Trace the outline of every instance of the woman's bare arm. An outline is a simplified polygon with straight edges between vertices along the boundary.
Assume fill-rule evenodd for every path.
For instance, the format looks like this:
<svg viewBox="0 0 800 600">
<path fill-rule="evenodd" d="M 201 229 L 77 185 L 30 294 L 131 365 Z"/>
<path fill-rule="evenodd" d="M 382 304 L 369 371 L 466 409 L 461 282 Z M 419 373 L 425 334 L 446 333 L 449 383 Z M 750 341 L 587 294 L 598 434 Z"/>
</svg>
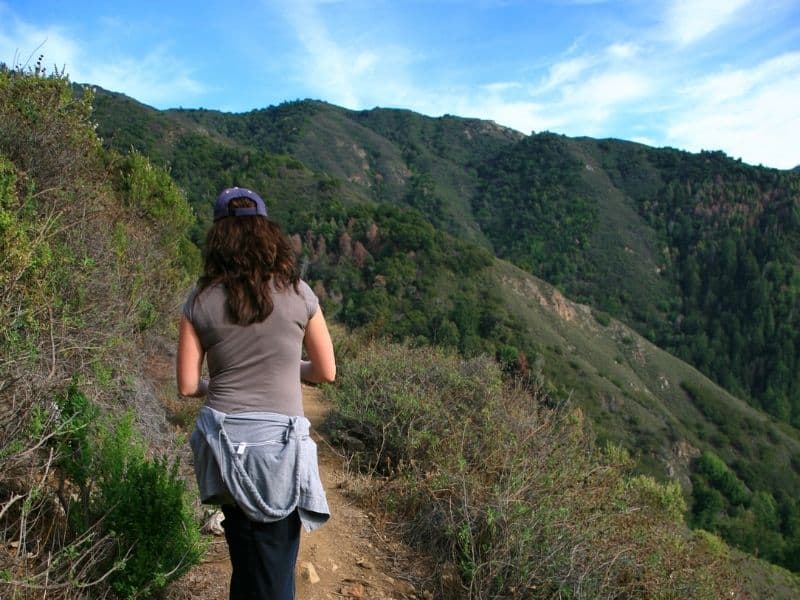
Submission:
<svg viewBox="0 0 800 600">
<path fill-rule="evenodd" d="M 301 362 L 300 379 L 314 383 L 333 382 L 336 374 L 336 367 L 332 341 L 321 309 L 319 307 L 306 326 L 304 344 L 309 360 Z"/>
<path fill-rule="evenodd" d="M 196 397 L 204 396 L 207 392 L 208 382 L 201 378 L 202 366 L 204 354 L 199 338 L 193 326 L 186 316 L 181 316 L 176 364 L 176 375 L 178 390 L 181 395 Z"/>
</svg>

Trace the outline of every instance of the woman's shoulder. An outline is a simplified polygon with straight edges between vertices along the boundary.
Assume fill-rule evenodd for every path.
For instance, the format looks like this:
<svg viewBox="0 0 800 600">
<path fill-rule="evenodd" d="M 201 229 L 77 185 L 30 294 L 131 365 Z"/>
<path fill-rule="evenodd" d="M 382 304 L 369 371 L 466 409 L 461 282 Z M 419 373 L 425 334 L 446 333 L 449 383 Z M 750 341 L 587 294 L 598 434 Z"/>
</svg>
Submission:
<svg viewBox="0 0 800 600">
<path fill-rule="evenodd" d="M 306 281 L 302 279 L 298 279 L 298 291 L 302 294 L 314 294 L 314 293 L 310 286 Z"/>
<path fill-rule="evenodd" d="M 202 311 L 203 306 L 213 305 L 220 302 L 224 302 L 226 295 L 225 287 L 219 283 L 213 283 L 201 289 L 197 284 L 189 292 L 183 307 L 183 312 L 191 321 L 194 313 L 199 307 Z"/>
<path fill-rule="evenodd" d="M 298 294 L 304 302 L 308 318 L 310 319 L 316 311 L 319 304 L 319 299 L 307 282 L 299 278 L 296 288 Z"/>
</svg>

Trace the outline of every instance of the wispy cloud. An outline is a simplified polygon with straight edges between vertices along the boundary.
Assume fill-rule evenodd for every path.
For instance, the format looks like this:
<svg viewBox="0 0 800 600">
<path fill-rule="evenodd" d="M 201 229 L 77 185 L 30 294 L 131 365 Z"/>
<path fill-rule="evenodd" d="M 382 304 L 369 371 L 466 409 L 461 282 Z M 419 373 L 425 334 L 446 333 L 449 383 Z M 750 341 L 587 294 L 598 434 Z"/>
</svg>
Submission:
<svg viewBox="0 0 800 600">
<path fill-rule="evenodd" d="M 371 103 L 375 105 L 385 101 L 385 97 L 393 97 L 395 103 L 405 100 L 413 91 L 407 78 L 407 66 L 410 60 L 410 52 L 402 46 L 388 42 L 381 44 L 373 43 L 360 43 L 359 39 L 339 40 L 332 34 L 328 24 L 319 13 L 318 5 L 331 3 L 335 0 L 299 0 L 282 4 L 284 16 L 293 28 L 303 51 L 297 59 L 296 75 L 308 89 L 313 90 L 326 100 L 350 108 L 359 108 Z"/>
<path fill-rule="evenodd" d="M 72 66 L 80 52 L 78 44 L 67 35 L 60 27 L 37 27 L 23 22 L 5 13 L 0 24 L 0 61 L 12 66 L 32 67 L 40 55 L 44 55 L 44 66 L 51 70 L 54 66 L 60 70 L 66 66 Z"/>
<path fill-rule="evenodd" d="M 257 10 L 232 0 L 230 22 L 236 30 L 242 15 L 250 15 L 248 34 L 211 52 L 193 45 L 199 39 L 215 39 L 224 28 L 207 24 L 207 18 L 162 10 L 170 16 L 158 26 L 115 13 L 112 18 L 89 13 L 52 25 L 46 22 L 26 23 L 0 0 L 0 62 L 24 61 L 42 42 L 46 66 L 65 67 L 72 80 L 94 83 L 160 107 L 205 105 L 230 110 L 244 110 L 291 98 L 315 97 L 350 108 L 401 107 L 436 116 L 446 113 L 490 119 L 526 133 L 546 129 L 572 135 L 613 136 L 694 150 L 719 148 L 744 160 L 788 168 L 798 163 L 800 55 L 797 0 L 597 0 L 549 0 L 546 9 L 534 10 L 521 0 L 481 0 L 460 11 L 443 27 L 430 25 L 446 14 L 441 5 L 459 0 L 400 3 L 341 0 L 261 0 Z M 233 78 L 242 85 L 233 99 L 228 85 Z M 260 40 L 251 39 L 254 32 L 266 32 Z"/>
<path fill-rule="evenodd" d="M 287 10 L 285 14 L 293 27 L 306 53 L 301 60 L 302 64 L 300 73 L 311 89 L 327 90 L 326 98 L 335 103 L 340 103 L 346 106 L 353 107 L 358 104 L 358 96 L 353 79 L 352 63 L 344 51 L 333 41 L 317 12 L 316 7 L 317 2 L 310 0 L 303 0 L 286 4 Z"/>
<path fill-rule="evenodd" d="M 530 88 L 532 97 L 546 106 L 545 113 L 549 115 L 550 126 L 574 133 L 586 135 L 606 135 L 609 122 L 616 114 L 653 95 L 658 87 L 655 78 L 649 73 L 640 59 L 642 50 L 638 44 L 628 41 L 617 41 L 599 49 L 584 49 L 583 53 L 575 54 L 580 48 L 573 47 L 568 50 L 569 55 L 549 66 L 543 83 Z"/>
<path fill-rule="evenodd" d="M 673 0 L 666 13 L 665 20 L 666 36 L 679 46 L 687 46 L 707 36 L 729 24 L 746 5 L 751 4 L 756 0 Z"/>
<path fill-rule="evenodd" d="M 544 93 L 557 88 L 563 85 L 567 85 L 573 83 L 577 80 L 593 66 L 597 63 L 597 58 L 588 56 L 579 56 L 570 58 L 557 62 L 549 67 L 547 78 L 543 85 L 536 90 L 537 93 Z"/>
<path fill-rule="evenodd" d="M 797 141 L 800 137 L 800 75 L 800 52 L 792 52 L 767 60 L 750 69 L 741 69 L 713 74 L 689 84 L 681 90 L 687 99 L 687 106 L 670 116 L 666 134 L 673 144 L 693 151 L 724 148 L 727 153 L 751 163 L 761 163 L 781 168 L 790 168 L 800 163 L 797 151 Z"/>
<path fill-rule="evenodd" d="M 187 103 L 204 91 L 205 87 L 165 44 L 151 49 L 141 56 L 112 54 L 92 45 L 92 40 L 82 39 L 78 34 L 61 27 L 38 27 L 12 17 L 0 21 L 0 61 L 25 66 L 26 61 L 34 64 L 40 54 L 44 56 L 43 65 L 49 69 L 65 70 L 72 81 L 90 83 L 112 90 L 121 91 L 145 103 L 163 105 Z M 108 27 L 113 27 L 114 23 L 106 20 Z"/>
<path fill-rule="evenodd" d="M 127 57 L 103 64 L 89 64 L 74 71 L 71 77 L 74 81 L 92 83 L 110 90 L 123 90 L 129 95 L 145 103 L 163 106 L 189 105 L 190 99 L 197 97 L 205 90 L 205 86 L 191 76 L 187 70 L 165 46 L 152 50 L 142 57 L 132 58 Z"/>
<path fill-rule="evenodd" d="M 438 115 L 445 113 L 456 114 L 462 116 L 488 119 L 526 134 L 536 131 L 555 129 L 557 122 L 548 114 L 547 107 L 540 103 L 528 100 L 516 100 L 507 97 L 501 93 L 496 93 L 489 90 L 482 90 L 476 94 L 426 95 L 427 110 L 422 111 L 427 114 Z M 516 84 L 513 88 L 520 87 Z"/>
</svg>

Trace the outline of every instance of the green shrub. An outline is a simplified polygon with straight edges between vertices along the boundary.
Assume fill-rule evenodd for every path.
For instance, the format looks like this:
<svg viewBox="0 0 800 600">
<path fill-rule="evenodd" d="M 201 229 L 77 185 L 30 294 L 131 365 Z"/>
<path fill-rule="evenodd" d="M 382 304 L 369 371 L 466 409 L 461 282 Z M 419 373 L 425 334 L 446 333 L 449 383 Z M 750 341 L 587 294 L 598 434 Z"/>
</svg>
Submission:
<svg viewBox="0 0 800 600">
<path fill-rule="evenodd" d="M 610 326 L 611 318 L 608 313 L 602 311 L 598 311 L 594 310 L 592 313 L 596 321 L 601 325 L 605 327 Z"/>
<path fill-rule="evenodd" d="M 69 504 L 69 513 L 74 537 L 79 538 L 97 527 L 113 540 L 113 548 L 107 557 L 96 565 L 98 572 L 110 571 L 109 580 L 117 595 L 126 598 L 149 596 L 163 588 L 199 561 L 202 551 L 199 529 L 194 521 L 183 480 L 179 477 L 177 461 L 171 464 L 164 458 L 148 459 L 144 442 L 136 435 L 130 416 L 117 420 L 104 419 L 96 408 L 74 384 L 58 402 L 64 424 L 58 437 L 59 464 L 66 479 L 80 490 L 80 503 Z"/>
<path fill-rule="evenodd" d="M 641 475 L 632 478 L 627 483 L 628 489 L 634 504 L 656 511 L 674 523 L 682 523 L 687 507 L 680 484 L 674 482 L 663 484 L 657 482 L 653 477 Z"/>
<path fill-rule="evenodd" d="M 749 500 L 750 494 L 743 482 L 737 478 L 735 474 L 730 470 L 725 462 L 714 453 L 710 451 L 706 451 L 695 461 L 695 468 L 698 473 L 705 477 L 708 482 L 716 489 L 723 493 L 730 503 L 734 505 L 746 504 Z"/>
<path fill-rule="evenodd" d="M 172 179 L 167 171 L 151 164 L 147 157 L 137 152 L 133 152 L 121 160 L 122 182 L 126 193 L 125 197 L 130 207 L 140 211 L 164 229 L 181 236 L 194 222 L 194 216 L 183 194 Z"/>
</svg>

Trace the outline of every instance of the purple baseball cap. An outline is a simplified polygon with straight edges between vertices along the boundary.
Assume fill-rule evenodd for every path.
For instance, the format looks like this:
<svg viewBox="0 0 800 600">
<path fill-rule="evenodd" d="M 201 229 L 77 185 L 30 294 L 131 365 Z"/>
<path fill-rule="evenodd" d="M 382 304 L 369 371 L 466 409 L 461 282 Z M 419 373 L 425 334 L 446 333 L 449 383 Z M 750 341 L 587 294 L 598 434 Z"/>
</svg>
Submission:
<svg viewBox="0 0 800 600">
<path fill-rule="evenodd" d="M 267 210 L 265 204 L 259 195 L 249 189 L 236 187 L 223 190 L 217 197 L 214 208 L 214 221 L 230 216 L 267 216 Z M 255 202 L 256 207 L 234 208 L 229 206 L 230 201 L 236 198 L 246 198 Z"/>
</svg>

